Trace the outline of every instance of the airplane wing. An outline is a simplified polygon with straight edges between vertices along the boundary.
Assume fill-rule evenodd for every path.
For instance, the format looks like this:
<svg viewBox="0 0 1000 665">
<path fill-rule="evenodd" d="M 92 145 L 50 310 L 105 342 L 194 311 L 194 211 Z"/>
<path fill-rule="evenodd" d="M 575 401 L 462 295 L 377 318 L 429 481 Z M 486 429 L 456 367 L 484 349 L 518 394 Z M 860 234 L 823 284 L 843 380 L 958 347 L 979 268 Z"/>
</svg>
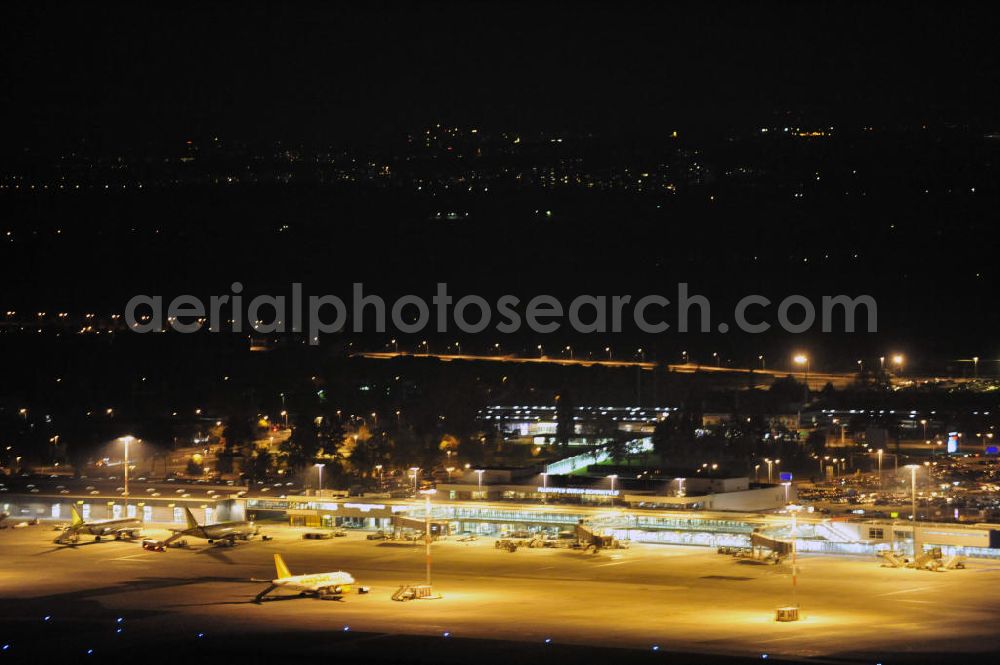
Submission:
<svg viewBox="0 0 1000 665">
<path fill-rule="evenodd" d="M 105 528 L 105 532 L 117 535 L 125 535 L 131 537 L 138 534 L 142 531 L 142 525 L 141 524 L 123 524 L 113 525 Z"/>
<path fill-rule="evenodd" d="M 334 581 L 318 583 L 312 586 L 311 591 L 317 594 L 321 597 L 333 597 L 343 595 L 347 589 L 348 585 L 340 581 Z"/>
<path fill-rule="evenodd" d="M 269 584 L 269 586 L 256 595 L 252 602 L 256 603 L 260 603 L 263 599 L 265 595 L 269 593 L 279 586 L 274 584 Z"/>
<path fill-rule="evenodd" d="M 185 535 L 185 532 L 181 530 L 173 530 L 173 534 L 163 541 L 163 545 L 166 546 L 179 539 Z"/>
</svg>

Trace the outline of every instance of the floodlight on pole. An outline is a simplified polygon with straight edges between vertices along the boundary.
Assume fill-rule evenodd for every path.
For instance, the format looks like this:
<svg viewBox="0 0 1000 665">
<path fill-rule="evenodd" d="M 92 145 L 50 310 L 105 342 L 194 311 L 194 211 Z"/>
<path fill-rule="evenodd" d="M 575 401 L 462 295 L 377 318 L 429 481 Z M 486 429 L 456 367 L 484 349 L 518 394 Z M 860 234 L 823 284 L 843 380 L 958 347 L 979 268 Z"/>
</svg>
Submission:
<svg viewBox="0 0 1000 665">
<path fill-rule="evenodd" d="M 424 495 L 425 501 L 425 536 L 426 558 L 426 576 L 425 583 L 429 588 L 431 585 L 431 544 L 432 540 L 430 523 L 431 507 L 430 499 L 432 495 L 436 493 L 436 489 L 420 490 L 420 493 Z"/>
<path fill-rule="evenodd" d="M 139 441 L 136 438 L 130 435 L 126 435 L 119 438 L 119 439 L 124 445 L 124 504 L 126 507 L 126 515 L 127 513 L 127 509 L 129 493 L 128 485 L 129 475 L 129 444 Z"/>
<path fill-rule="evenodd" d="M 918 541 L 917 531 L 916 494 L 916 473 L 920 466 L 915 464 L 905 465 L 911 472 L 911 491 L 912 511 L 911 515 L 913 540 L 913 555 L 915 559 L 920 554 L 921 550 Z"/>
<path fill-rule="evenodd" d="M 323 487 L 322 482 L 322 478 L 323 468 L 325 467 L 325 463 L 315 463 L 314 465 L 318 471 L 318 490 L 321 494 Z"/>
</svg>

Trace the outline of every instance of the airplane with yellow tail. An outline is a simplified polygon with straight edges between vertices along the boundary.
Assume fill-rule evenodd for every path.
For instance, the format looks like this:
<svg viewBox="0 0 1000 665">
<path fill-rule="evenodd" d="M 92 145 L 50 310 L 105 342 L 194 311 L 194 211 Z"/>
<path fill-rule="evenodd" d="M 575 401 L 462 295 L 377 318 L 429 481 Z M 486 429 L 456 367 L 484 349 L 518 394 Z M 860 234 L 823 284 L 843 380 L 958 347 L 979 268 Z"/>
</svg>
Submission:
<svg viewBox="0 0 1000 665">
<path fill-rule="evenodd" d="M 275 553 L 274 558 L 276 573 L 276 578 L 270 581 L 270 585 L 255 597 L 254 602 L 259 603 L 269 593 L 277 589 L 288 589 L 297 591 L 302 595 L 309 595 L 322 599 L 338 599 L 350 593 L 355 588 L 355 580 L 348 572 L 340 571 L 297 575 L 293 575 L 280 554 Z M 358 593 L 367 593 L 367 587 L 358 587 Z"/>
<path fill-rule="evenodd" d="M 143 522 L 139 518 L 133 517 L 115 519 L 91 521 L 85 521 L 78 512 L 75 505 L 71 505 L 72 522 L 54 541 L 58 544 L 74 544 L 78 542 L 81 534 L 93 535 L 95 541 L 99 541 L 106 536 L 112 536 L 117 540 L 125 539 L 130 540 L 137 538 L 142 534 Z"/>
</svg>

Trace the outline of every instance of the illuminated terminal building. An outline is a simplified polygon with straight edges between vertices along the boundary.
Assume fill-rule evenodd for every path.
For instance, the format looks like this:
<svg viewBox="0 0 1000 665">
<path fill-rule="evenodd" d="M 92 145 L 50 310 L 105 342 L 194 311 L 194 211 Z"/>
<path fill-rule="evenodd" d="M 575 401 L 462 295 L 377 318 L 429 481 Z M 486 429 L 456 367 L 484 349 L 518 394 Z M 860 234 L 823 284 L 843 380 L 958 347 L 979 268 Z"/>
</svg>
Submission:
<svg viewBox="0 0 1000 665">
<path fill-rule="evenodd" d="M 717 508 L 691 509 L 686 496 L 676 503 L 664 502 L 668 498 L 634 494 L 629 490 L 592 487 L 606 492 L 579 495 L 604 498 L 604 502 L 554 503 L 551 499 L 569 492 L 539 492 L 544 500 L 451 500 L 450 489 L 440 487 L 431 504 L 430 519 L 439 533 L 471 533 L 486 536 L 522 531 L 555 535 L 572 529 L 582 521 L 607 534 L 636 542 L 717 547 L 728 546 L 749 547 L 754 533 L 774 538 L 789 538 L 790 516 L 782 510 L 728 511 Z M 268 523 L 319 528 L 335 526 L 371 530 L 418 526 L 425 518 L 425 501 L 369 495 L 353 498 L 334 491 L 290 496 L 233 493 L 233 487 L 220 486 L 211 499 L 188 497 L 145 497 L 126 506 L 121 495 L 77 496 L 8 492 L 0 502 L 0 509 L 10 514 L 10 520 L 47 520 L 68 521 L 71 503 L 76 505 L 85 519 L 105 519 L 128 515 L 141 516 L 145 522 L 158 525 L 185 524 L 182 506 L 188 506 L 206 522 L 252 518 L 266 528 Z M 842 555 L 874 555 L 883 550 L 912 551 L 914 530 L 922 547 L 940 547 L 945 554 L 1000 559 L 1000 524 L 959 524 L 856 518 L 841 521 L 807 511 L 799 513 L 796 539 L 798 551 Z M 771 486 L 771 490 L 784 492 L 785 486 Z M 202 485 L 199 489 L 216 491 L 215 487 Z M 741 494 L 739 490 L 714 495 Z"/>
<path fill-rule="evenodd" d="M 755 511 L 779 509 L 795 498 L 794 486 L 752 484 L 747 477 L 718 474 L 710 470 L 692 473 L 651 475 L 644 473 L 637 478 L 628 478 L 604 471 L 600 477 L 571 475 L 559 470 L 575 457 L 548 466 L 544 473 L 523 469 L 491 468 L 465 471 L 453 481 L 436 484 L 438 495 L 449 500 L 526 501 L 542 503 L 696 510 L 734 510 Z M 581 464 L 592 459 L 605 460 L 605 453 L 589 453 L 577 457 L 576 463 Z"/>
<path fill-rule="evenodd" d="M 600 439 L 609 429 L 645 435 L 652 434 L 655 424 L 677 408 L 667 407 L 576 406 L 573 411 L 573 432 L 578 438 L 569 440 L 569 445 L 589 445 L 594 442 L 589 439 Z M 557 430 L 557 407 L 542 405 L 517 405 L 513 406 L 489 406 L 479 411 L 477 416 L 480 422 L 487 426 L 492 426 L 509 438 L 530 437 L 540 444 L 549 442 L 555 437 Z"/>
</svg>

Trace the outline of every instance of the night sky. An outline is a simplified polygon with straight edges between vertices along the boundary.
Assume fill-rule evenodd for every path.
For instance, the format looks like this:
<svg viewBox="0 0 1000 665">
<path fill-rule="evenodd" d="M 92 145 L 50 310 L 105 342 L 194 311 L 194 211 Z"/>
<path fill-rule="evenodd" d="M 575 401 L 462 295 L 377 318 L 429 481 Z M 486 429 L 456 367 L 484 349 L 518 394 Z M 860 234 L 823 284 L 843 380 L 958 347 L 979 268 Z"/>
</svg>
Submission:
<svg viewBox="0 0 1000 665">
<path fill-rule="evenodd" d="M 353 280 L 376 284 L 389 295 L 448 279 L 459 290 L 650 293 L 687 281 L 722 298 L 753 288 L 772 295 L 870 292 L 880 300 L 880 339 L 852 338 L 876 351 L 888 344 L 922 345 L 936 359 L 992 352 L 999 313 L 982 305 L 993 297 L 996 274 L 990 228 L 997 195 L 997 85 L 996 13 L 984 3 L 635 4 L 471 3 L 263 4 L 224 3 L 157 6 L 24 4 L 6 9 L 0 24 L 0 101 L 8 118 L 0 137 L 0 165 L 14 179 L 77 158 L 102 179 L 121 155 L 155 182 L 189 145 L 216 145 L 271 159 L 279 142 L 319 152 L 330 146 L 362 164 L 381 158 L 393 162 L 399 190 L 336 192 L 298 180 L 289 188 L 127 190 L 112 198 L 10 195 L 1 275 L 9 287 L 5 301 L 15 310 L 114 308 L 140 289 L 217 291 L 237 279 L 269 288 L 304 280 L 320 292 L 342 292 Z M 442 163 L 471 174 L 507 154 L 488 143 L 483 167 L 412 152 L 406 138 L 436 125 L 484 129 L 482 135 L 565 133 L 568 153 L 529 152 L 504 164 L 538 172 L 567 162 L 589 174 L 647 164 L 683 181 L 689 164 L 705 161 L 722 183 L 718 202 L 708 182 L 690 187 L 673 201 L 538 190 L 433 198 L 406 177 L 436 179 Z M 829 142 L 767 143 L 760 128 L 837 126 Z M 471 211 L 474 224 L 452 225 L 427 222 L 443 210 Z M 133 256 L 145 266 L 123 282 L 118 271 L 120 256 Z M 551 224 L 539 225 L 536 211 L 557 207 Z M 577 162 L 592 137 L 596 159 Z M 745 167 L 756 184 L 745 188 L 739 172 Z M 677 144 L 665 145 L 674 129 L 682 135 Z"/>
<path fill-rule="evenodd" d="M 790 109 L 824 119 L 935 119 L 989 123 L 995 121 L 996 50 L 993 43 L 995 19 L 987 5 L 865 3 L 688 5 L 632 4 L 623 8 L 584 3 L 524 3 L 371 3 L 364 7 L 228 3 L 142 8 L 113 3 L 104 6 L 31 3 L 5 9 L 2 31 L 2 104 L 10 115 L 4 142 L 17 144 L 81 137 L 125 143 L 177 136 L 221 133 L 249 138 L 343 139 L 405 131 L 438 120 L 506 126 L 591 127 L 616 131 L 677 123 L 690 127 L 742 126 Z"/>
</svg>

